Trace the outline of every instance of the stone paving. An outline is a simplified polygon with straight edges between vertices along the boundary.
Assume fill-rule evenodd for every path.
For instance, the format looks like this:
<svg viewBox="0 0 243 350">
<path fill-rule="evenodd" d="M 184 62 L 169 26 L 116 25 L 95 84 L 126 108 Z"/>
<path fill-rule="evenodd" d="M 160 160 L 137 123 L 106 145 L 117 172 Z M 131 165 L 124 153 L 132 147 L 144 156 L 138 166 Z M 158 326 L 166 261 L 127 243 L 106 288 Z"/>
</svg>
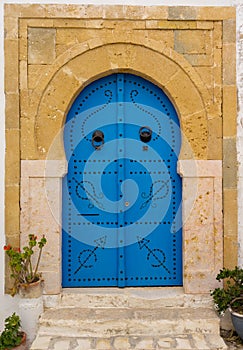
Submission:
<svg viewBox="0 0 243 350">
<path fill-rule="evenodd" d="M 58 337 L 41 335 L 38 336 L 32 345 L 31 350 L 94 350 L 92 349 L 101 350 L 161 350 L 163 349 L 194 350 L 198 349 L 203 350 L 221 350 L 228 349 L 224 342 L 223 339 L 211 334 L 203 334 L 199 333 L 197 334 L 171 336 L 151 337 L 126 337 L 96 338 L 88 338 Z M 230 349 L 236 349 L 231 347 Z"/>
<path fill-rule="evenodd" d="M 220 321 L 213 308 L 211 299 L 207 296 L 195 296 L 185 295 L 182 290 L 130 290 L 125 292 L 108 290 L 94 290 L 76 293 L 64 293 L 54 306 L 45 309 L 39 320 L 39 327 L 37 336 L 31 347 L 31 350 L 163 350 L 224 350 L 229 349 L 220 336 Z"/>
</svg>

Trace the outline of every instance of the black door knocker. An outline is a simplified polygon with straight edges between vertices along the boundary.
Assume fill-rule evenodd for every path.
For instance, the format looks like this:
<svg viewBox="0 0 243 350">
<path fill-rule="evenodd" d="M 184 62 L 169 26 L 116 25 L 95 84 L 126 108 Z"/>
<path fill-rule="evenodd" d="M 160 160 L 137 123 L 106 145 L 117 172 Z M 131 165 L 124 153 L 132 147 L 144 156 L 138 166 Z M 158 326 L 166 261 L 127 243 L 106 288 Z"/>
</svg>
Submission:
<svg viewBox="0 0 243 350">
<path fill-rule="evenodd" d="M 93 132 L 92 137 L 92 146 L 96 149 L 100 149 L 104 143 L 104 134 L 101 130 L 97 130 Z"/>
<path fill-rule="evenodd" d="M 146 143 L 150 141 L 152 136 L 152 129 L 150 127 L 146 126 L 142 126 L 139 131 L 140 139 L 142 142 Z"/>
</svg>

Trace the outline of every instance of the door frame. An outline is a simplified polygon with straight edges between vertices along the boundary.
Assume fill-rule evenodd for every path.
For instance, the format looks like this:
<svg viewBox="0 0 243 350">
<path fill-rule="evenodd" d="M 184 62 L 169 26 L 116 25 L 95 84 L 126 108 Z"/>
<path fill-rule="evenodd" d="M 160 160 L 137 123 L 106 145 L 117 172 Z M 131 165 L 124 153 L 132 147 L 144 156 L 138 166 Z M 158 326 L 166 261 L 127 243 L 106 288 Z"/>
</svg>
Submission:
<svg viewBox="0 0 243 350">
<path fill-rule="evenodd" d="M 109 49 L 110 54 L 118 57 L 120 52 L 130 52 L 131 46 L 134 54 L 143 60 L 135 60 L 129 63 L 129 68 L 121 62 L 115 72 L 122 71 L 138 74 L 153 82 L 163 89 L 170 98 L 177 110 L 183 132 L 182 146 L 178 164 L 178 170 L 183 179 L 182 199 L 183 203 L 183 271 L 184 289 L 186 293 L 207 293 L 216 286 L 215 276 L 223 264 L 222 193 L 222 160 L 207 160 L 208 138 L 202 132 L 198 133 L 194 126 L 195 116 L 200 118 L 202 130 L 207 130 L 207 111 L 204 106 L 208 100 L 208 92 L 194 68 L 182 59 L 180 55 L 171 49 L 167 50 L 154 41 L 142 45 L 136 41 L 131 43 L 107 44 L 105 50 Z M 48 155 L 44 154 L 37 160 L 21 160 L 21 222 L 22 242 L 34 226 L 34 232 L 39 231 L 46 232 L 48 239 L 56 249 L 47 248 L 49 255 L 49 265 L 42 267 L 43 275 L 46 282 L 46 294 L 52 294 L 61 293 L 61 255 L 60 250 L 61 242 L 60 233 L 61 221 L 61 181 L 66 165 L 65 154 L 63 149 L 61 128 L 65 122 L 66 112 L 77 94 L 82 88 L 98 77 L 106 75 L 112 71 L 109 56 L 105 56 L 101 66 L 100 61 L 104 48 L 100 43 L 91 41 L 85 48 L 81 45 L 70 57 L 70 53 L 62 57 L 62 61 L 55 66 L 55 74 L 51 73 L 46 84 L 46 92 L 41 95 L 35 120 L 36 134 L 36 148 L 42 152 L 48 150 Z M 57 114 L 55 119 L 48 119 L 48 126 L 46 122 L 46 106 L 50 106 L 49 98 L 57 102 L 54 110 L 64 111 Z M 46 195 L 47 191 L 42 182 L 53 181 L 51 204 L 55 204 L 55 209 L 50 209 Z M 83 71 L 76 71 L 75 84 L 67 73 L 72 71 L 74 62 Z M 207 205 L 210 209 L 206 219 L 201 218 L 200 208 L 203 204 Z M 60 78 L 63 82 L 63 76 L 68 77 L 65 81 L 65 99 L 60 98 L 61 87 Z M 32 206 L 32 198 L 36 198 L 34 207 L 42 209 L 37 212 L 29 210 Z M 198 191 L 193 191 L 194 199 L 193 204 L 190 188 L 195 188 L 195 181 Z M 169 81 L 167 75 L 162 72 L 171 73 L 175 69 L 175 73 Z M 158 69 L 156 62 L 164 67 L 163 71 Z M 55 144 L 53 142 L 53 135 L 57 135 Z M 91 55 L 93 58 L 91 70 L 90 61 Z M 46 219 L 43 223 L 43 211 Z M 36 87 L 37 94 L 40 85 Z M 194 103 L 185 103 L 192 100 Z M 205 244 L 205 232 L 207 240 Z M 197 233 L 195 237 L 195 227 Z"/>
</svg>

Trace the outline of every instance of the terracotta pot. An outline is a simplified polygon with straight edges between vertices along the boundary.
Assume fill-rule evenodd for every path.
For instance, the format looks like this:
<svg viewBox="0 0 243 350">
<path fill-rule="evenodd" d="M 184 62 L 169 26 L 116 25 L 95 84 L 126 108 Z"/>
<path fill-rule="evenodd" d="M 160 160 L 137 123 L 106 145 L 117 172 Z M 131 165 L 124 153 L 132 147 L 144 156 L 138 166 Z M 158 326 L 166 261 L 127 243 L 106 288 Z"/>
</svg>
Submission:
<svg viewBox="0 0 243 350">
<path fill-rule="evenodd" d="M 38 298 L 42 296 L 43 292 L 43 285 L 42 280 L 38 280 L 38 281 L 27 284 L 21 284 L 19 290 L 19 295 L 23 298 Z"/>
<path fill-rule="evenodd" d="M 18 347 L 11 348 L 11 350 L 27 350 L 27 346 L 26 341 L 27 337 L 25 332 L 22 332 L 22 340 L 20 344 L 21 345 L 16 346 Z M 8 350 L 10 349 L 6 349 L 4 350 Z"/>
</svg>

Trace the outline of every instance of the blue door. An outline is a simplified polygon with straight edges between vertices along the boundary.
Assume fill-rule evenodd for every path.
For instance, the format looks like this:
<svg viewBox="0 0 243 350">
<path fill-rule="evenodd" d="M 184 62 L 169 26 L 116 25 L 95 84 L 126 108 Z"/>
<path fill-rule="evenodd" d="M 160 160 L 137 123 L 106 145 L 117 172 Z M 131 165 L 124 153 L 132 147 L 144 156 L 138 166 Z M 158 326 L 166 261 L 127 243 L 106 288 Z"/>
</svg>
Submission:
<svg viewBox="0 0 243 350">
<path fill-rule="evenodd" d="M 113 74 L 93 82 L 81 91 L 70 108 L 64 129 L 64 142 L 68 165 L 68 173 L 63 181 L 63 206 L 62 210 L 63 234 L 63 287 L 118 286 L 171 286 L 182 285 L 182 275 L 181 180 L 176 170 L 181 141 L 181 135 L 177 114 L 171 102 L 162 90 L 147 80 L 131 74 Z"/>
</svg>

